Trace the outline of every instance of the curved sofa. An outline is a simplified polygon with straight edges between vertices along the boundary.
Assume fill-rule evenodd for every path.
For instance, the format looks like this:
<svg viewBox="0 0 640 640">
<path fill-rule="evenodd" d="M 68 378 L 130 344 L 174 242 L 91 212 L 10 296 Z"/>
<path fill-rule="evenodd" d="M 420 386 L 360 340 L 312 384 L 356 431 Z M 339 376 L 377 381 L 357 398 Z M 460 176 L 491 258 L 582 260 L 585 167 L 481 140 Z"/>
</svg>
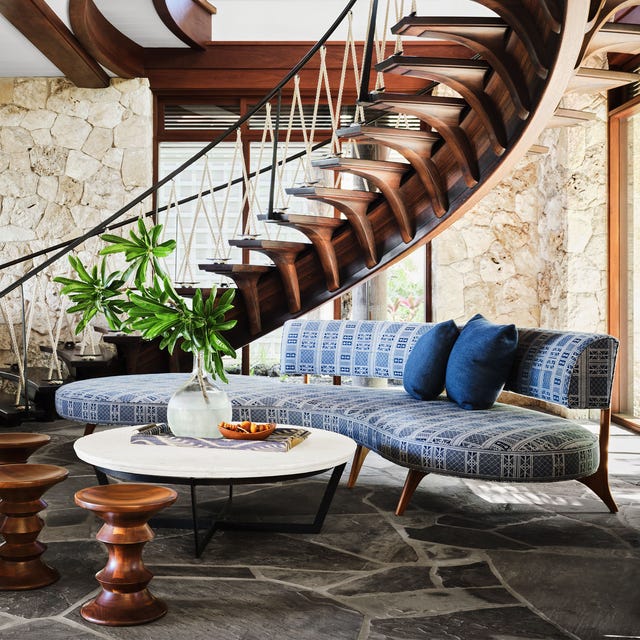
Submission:
<svg viewBox="0 0 640 640">
<path fill-rule="evenodd" d="M 443 397 L 434 401 L 417 401 L 398 386 L 381 389 L 296 383 L 260 377 L 232 376 L 226 389 L 232 399 L 235 420 L 271 421 L 327 429 L 352 437 L 358 445 L 348 484 L 353 485 L 367 453 L 372 450 L 409 471 L 396 513 L 402 513 L 422 478 L 429 473 L 511 482 L 542 482 L 578 479 L 591 488 L 613 512 L 617 509 L 608 487 L 606 457 L 609 421 L 609 404 L 618 341 L 606 335 L 519 328 L 518 351 L 505 389 L 517 394 L 576 409 L 600 409 L 600 437 L 578 423 L 562 417 L 501 402 L 486 410 L 468 411 Z M 317 374 L 401 379 L 407 357 L 419 337 L 434 325 L 426 323 L 291 320 L 285 324 L 281 352 L 281 372 L 286 375 Z M 62 417 L 93 424 L 137 424 L 166 421 L 166 403 L 187 374 L 156 374 L 83 380 L 62 386 L 56 393 L 56 409 Z"/>
</svg>

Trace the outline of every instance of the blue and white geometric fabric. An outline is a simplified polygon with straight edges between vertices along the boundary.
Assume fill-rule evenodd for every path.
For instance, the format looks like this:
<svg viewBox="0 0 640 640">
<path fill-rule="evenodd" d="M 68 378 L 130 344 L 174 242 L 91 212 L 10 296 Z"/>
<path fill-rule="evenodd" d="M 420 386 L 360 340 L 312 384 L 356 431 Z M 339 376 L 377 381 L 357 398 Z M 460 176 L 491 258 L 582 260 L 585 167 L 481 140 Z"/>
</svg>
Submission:
<svg viewBox="0 0 640 640">
<path fill-rule="evenodd" d="M 224 387 L 233 402 L 233 419 L 314 427 L 341 433 L 397 464 L 423 471 L 496 480 L 521 481 L 550 481 L 588 476 L 597 469 L 599 459 L 598 438 L 582 426 L 566 419 L 523 408 L 496 403 L 491 409 L 469 412 L 445 399 L 428 402 L 413 399 L 400 388 L 376 389 L 322 385 L 305 385 L 252 376 L 229 376 L 230 384 Z M 56 395 L 56 407 L 61 416 L 78 421 L 113 424 L 137 424 L 166 421 L 166 402 L 189 374 L 156 374 L 135 376 L 120 376 L 73 382 L 59 388 Z"/>
<path fill-rule="evenodd" d="M 613 377 L 618 346 L 618 341 L 610 335 L 567 332 L 538 329 L 519 329 L 519 338 L 516 356 L 511 374 L 505 385 L 505 389 L 524 395 L 559 404 L 571 408 L 606 408 L 610 406 Z"/>
<path fill-rule="evenodd" d="M 398 380 L 402 379 L 406 358 L 420 336 L 433 327 L 433 323 L 412 323 L 373 321 L 322 321 L 297 319 L 288 321 L 284 324 L 281 346 L 281 373 L 288 375 L 313 374 L 344 376 L 378 377 Z"/>
<path fill-rule="evenodd" d="M 281 372 L 289 375 L 310 373 L 332 375 L 374 377 L 401 379 L 407 357 L 419 337 L 435 325 L 431 323 L 406 323 L 375 321 L 315 321 L 296 319 L 284 324 L 281 351 Z M 573 408 L 609 408 L 613 376 L 618 343 L 616 339 L 608 335 L 518 328 L 518 346 L 512 371 L 505 385 L 506 390 Z"/>
<path fill-rule="evenodd" d="M 95 378 L 72 382 L 57 388 L 55 399 L 56 411 L 61 417 L 87 423 L 98 424 L 131 425 L 166 422 L 166 406 L 172 394 L 189 378 L 190 374 L 178 373 L 174 374 L 153 374 L 118 376 Z"/>
</svg>

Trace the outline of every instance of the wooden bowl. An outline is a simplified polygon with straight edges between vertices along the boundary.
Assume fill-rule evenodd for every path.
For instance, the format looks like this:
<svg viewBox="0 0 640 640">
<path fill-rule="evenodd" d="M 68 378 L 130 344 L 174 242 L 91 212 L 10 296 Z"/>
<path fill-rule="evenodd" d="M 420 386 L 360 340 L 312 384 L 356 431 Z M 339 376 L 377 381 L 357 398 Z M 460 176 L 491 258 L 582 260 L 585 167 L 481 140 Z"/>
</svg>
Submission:
<svg viewBox="0 0 640 640">
<path fill-rule="evenodd" d="M 257 424 L 244 422 L 242 423 L 219 423 L 218 428 L 223 437 L 231 439 L 248 440 L 264 440 L 275 431 L 276 425 L 273 423 L 260 424 L 260 426 L 264 426 L 263 430 L 254 432 L 248 431 L 247 427 Z M 246 430 L 239 430 L 238 427 L 244 428 Z M 235 429 L 228 427 L 236 427 Z"/>
</svg>

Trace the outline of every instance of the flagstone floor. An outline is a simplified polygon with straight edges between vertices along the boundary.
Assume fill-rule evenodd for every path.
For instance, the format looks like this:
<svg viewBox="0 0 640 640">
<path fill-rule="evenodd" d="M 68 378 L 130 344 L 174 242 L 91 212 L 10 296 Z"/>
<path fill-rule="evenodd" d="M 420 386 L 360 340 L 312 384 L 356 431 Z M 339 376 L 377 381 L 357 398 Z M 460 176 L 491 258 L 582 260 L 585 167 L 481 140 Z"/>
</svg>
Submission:
<svg viewBox="0 0 640 640">
<path fill-rule="evenodd" d="M 578 482 L 533 485 L 500 484 L 430 475 L 423 481 L 403 518 L 393 514 L 405 471 L 372 454 L 367 458 L 356 489 L 348 490 L 343 479 L 321 533 L 312 535 L 217 532 L 200 559 L 194 558 L 190 531 L 156 528 L 156 538 L 145 546 L 144 560 L 154 576 L 149 588 L 168 603 L 168 615 L 152 623 L 135 627 L 102 627 L 85 622 L 78 613 L 81 605 L 98 592 L 94 575 L 107 560 L 103 545 L 93 539 L 100 523 L 94 515 L 73 505 L 74 491 L 97 483 L 90 467 L 76 459 L 72 445 L 82 429 L 72 422 L 24 423 L 18 430 L 50 433 L 53 442 L 32 457 L 31 461 L 63 465 L 70 470 L 69 478 L 49 491 L 41 540 L 49 546 L 43 558 L 62 573 L 60 581 L 46 588 L 24 592 L 0 592 L 0 640 L 89 640 L 94 638 L 152 640 L 480 640 L 640 638 L 640 437 L 616 428 L 611 441 L 612 489 L 621 511 L 610 515 L 602 503 Z M 323 486 L 323 478 L 265 487 L 246 486 L 237 491 L 235 507 L 242 512 L 295 518 L 311 512 Z M 183 490 L 172 510 L 177 513 L 189 507 Z M 219 488 L 212 488 L 206 499 L 213 505 L 222 498 Z"/>
</svg>

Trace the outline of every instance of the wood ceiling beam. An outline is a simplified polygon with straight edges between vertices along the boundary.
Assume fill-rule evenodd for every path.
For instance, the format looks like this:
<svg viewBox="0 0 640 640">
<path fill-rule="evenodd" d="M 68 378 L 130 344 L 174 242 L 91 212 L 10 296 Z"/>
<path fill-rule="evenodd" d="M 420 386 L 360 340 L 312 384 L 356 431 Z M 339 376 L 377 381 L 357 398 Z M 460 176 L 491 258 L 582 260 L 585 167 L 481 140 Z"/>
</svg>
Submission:
<svg viewBox="0 0 640 640">
<path fill-rule="evenodd" d="M 152 0 L 157 13 L 168 29 L 178 38 L 194 49 L 204 50 L 211 39 L 211 15 L 217 12 L 214 6 L 202 0 Z"/>
<path fill-rule="evenodd" d="M 0 0 L 0 13 L 36 47 L 70 80 L 79 87 L 92 88 L 103 88 L 109 86 L 109 77 L 57 15 L 44 0 Z"/>
<path fill-rule="evenodd" d="M 308 42 L 269 42 L 215 42 L 202 52 L 185 49 L 157 49 L 145 51 L 145 75 L 149 78 L 152 90 L 159 92 L 184 91 L 204 91 L 214 89 L 218 92 L 236 92 L 240 90 L 261 96 L 274 87 L 309 50 L 313 44 Z M 474 53 L 462 45 L 441 41 L 405 42 L 404 51 L 408 55 L 423 55 L 437 57 L 449 57 L 470 58 Z M 326 46 L 326 63 L 331 82 L 339 80 L 342 70 L 345 42 L 328 42 Z M 319 68 L 319 55 L 308 64 L 300 75 L 301 91 L 315 93 Z M 414 91 L 424 87 L 426 81 L 407 77 L 385 78 L 393 90 Z M 347 81 L 345 91 L 356 91 L 355 83 Z M 359 43 L 356 47 L 356 56 L 361 60 L 363 44 Z"/>
<path fill-rule="evenodd" d="M 72 28 L 77 38 L 92 56 L 102 65 L 124 79 L 144 76 L 143 60 L 144 56 L 144 49 L 113 26 L 104 16 L 96 6 L 93 0 L 69 0 L 69 15 Z"/>
</svg>

